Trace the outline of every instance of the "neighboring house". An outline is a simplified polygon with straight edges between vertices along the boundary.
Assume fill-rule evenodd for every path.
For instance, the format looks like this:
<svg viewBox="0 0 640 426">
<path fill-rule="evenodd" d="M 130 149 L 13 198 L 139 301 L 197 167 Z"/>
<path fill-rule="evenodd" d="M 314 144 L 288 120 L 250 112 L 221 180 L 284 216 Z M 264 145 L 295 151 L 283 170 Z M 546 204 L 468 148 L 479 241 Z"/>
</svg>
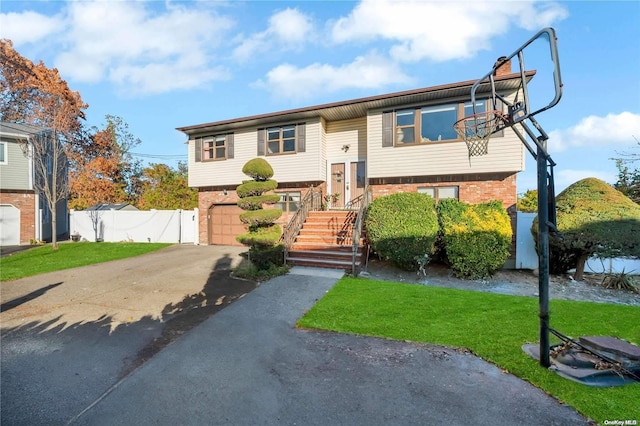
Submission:
<svg viewBox="0 0 640 426">
<path fill-rule="evenodd" d="M 245 230 L 237 217 L 242 211 L 234 204 L 239 200 L 234 189 L 247 178 L 242 172 L 243 165 L 252 158 L 263 157 L 273 166 L 281 201 L 278 206 L 291 215 L 309 187 L 319 187 L 326 193 L 340 195 L 332 207 L 341 207 L 361 194 L 368 185 L 375 197 L 401 191 L 425 192 L 437 200 L 452 197 L 470 203 L 499 199 L 515 218 L 516 190 L 516 174 L 524 169 L 525 147 L 509 127 L 492 137 L 487 156 L 469 158 L 465 142 L 459 139 L 453 129 L 454 122 L 472 113 L 469 90 L 475 81 L 461 82 L 346 101 L 177 128 L 188 136 L 189 186 L 199 189 L 199 244 L 237 244 L 234 237 Z M 495 81 L 497 90 L 509 99 L 515 97 L 520 81 L 519 75 L 511 73 L 510 64 L 506 64 L 497 70 Z M 482 112 L 488 103 L 486 99 L 478 99 L 477 110 Z M 533 78 L 534 71 L 527 73 L 527 78 Z"/>
<path fill-rule="evenodd" d="M 89 207 L 85 210 L 97 210 L 104 211 L 102 210 L 131 211 L 138 211 L 139 209 L 132 205 L 128 203 L 100 203 Z"/>
<path fill-rule="evenodd" d="M 33 159 L 31 155 L 32 151 L 29 141 L 33 136 L 47 134 L 47 130 L 31 125 L 0 122 L 0 245 L 11 245 L 28 244 L 34 240 L 51 241 L 52 233 L 52 222 L 51 213 L 43 196 L 37 193 L 34 181 L 36 177 Z M 57 236 L 64 237 L 68 235 L 68 220 L 67 199 L 59 202 L 57 206 Z M 26 156 L 24 150 L 28 150 Z"/>
</svg>

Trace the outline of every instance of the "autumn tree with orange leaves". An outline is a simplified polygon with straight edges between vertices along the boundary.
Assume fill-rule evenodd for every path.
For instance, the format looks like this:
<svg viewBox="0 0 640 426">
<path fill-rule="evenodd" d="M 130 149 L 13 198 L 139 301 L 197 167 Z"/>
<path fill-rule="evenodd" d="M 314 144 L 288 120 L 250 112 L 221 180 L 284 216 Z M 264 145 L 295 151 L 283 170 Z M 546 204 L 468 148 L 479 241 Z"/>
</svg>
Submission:
<svg viewBox="0 0 640 426">
<path fill-rule="evenodd" d="M 66 158 L 72 159 L 73 147 L 82 141 L 84 110 L 89 106 L 83 102 L 79 93 L 71 90 L 55 68 L 49 69 L 41 62 L 35 64 L 15 51 L 11 40 L 1 39 L 0 44 L 0 121 L 32 125 L 47 129 L 47 137 L 42 137 L 42 133 L 35 135 L 25 142 L 24 153 L 31 156 L 34 166 L 34 188 L 45 200 L 52 217 L 52 248 L 57 250 L 57 203 L 68 195 L 68 182 L 65 175 L 66 165 Z"/>
<path fill-rule="evenodd" d="M 142 174 L 140 161 L 134 159 L 130 151 L 134 147 L 140 144 L 140 140 L 136 138 L 129 132 L 127 124 L 119 117 L 107 114 L 105 124 L 103 128 L 92 127 L 86 140 L 86 145 L 75 147 L 79 150 L 70 178 L 71 190 L 69 204 L 70 208 L 82 210 L 99 203 L 117 203 L 126 202 L 136 204 L 141 192 L 141 183 L 140 178 Z"/>
</svg>

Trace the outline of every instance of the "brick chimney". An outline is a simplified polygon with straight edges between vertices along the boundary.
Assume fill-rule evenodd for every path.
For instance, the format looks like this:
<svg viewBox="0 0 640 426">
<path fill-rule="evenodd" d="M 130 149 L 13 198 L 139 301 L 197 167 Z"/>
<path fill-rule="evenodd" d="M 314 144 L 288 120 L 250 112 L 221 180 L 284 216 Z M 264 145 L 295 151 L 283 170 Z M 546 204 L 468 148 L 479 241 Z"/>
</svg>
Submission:
<svg viewBox="0 0 640 426">
<path fill-rule="evenodd" d="M 497 59 L 494 65 L 494 76 L 501 76 L 511 74 L 511 60 L 507 61 L 505 56 L 502 56 Z"/>
</svg>

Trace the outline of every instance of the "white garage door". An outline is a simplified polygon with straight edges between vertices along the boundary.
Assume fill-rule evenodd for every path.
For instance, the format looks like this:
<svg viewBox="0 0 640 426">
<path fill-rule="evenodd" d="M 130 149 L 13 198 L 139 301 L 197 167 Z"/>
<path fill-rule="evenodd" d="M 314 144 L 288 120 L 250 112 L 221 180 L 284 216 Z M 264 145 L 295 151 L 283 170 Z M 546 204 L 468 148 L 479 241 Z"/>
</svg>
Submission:
<svg viewBox="0 0 640 426">
<path fill-rule="evenodd" d="M 20 245 L 20 213 L 19 209 L 11 205 L 0 205 L 0 245 L 6 246 L 11 245 Z"/>
</svg>

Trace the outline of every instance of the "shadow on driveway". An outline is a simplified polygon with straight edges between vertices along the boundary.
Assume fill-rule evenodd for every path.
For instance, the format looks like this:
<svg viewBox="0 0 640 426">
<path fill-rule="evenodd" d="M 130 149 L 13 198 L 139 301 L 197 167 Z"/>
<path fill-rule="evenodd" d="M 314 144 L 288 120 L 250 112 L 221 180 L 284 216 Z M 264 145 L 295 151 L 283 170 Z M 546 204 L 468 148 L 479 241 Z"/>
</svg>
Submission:
<svg viewBox="0 0 640 426">
<path fill-rule="evenodd" d="M 2 316 L 11 315 L 11 323 L 15 325 L 19 316 L 34 319 L 22 324 L 7 327 L 2 320 L 1 374 L 2 378 L 0 419 L 5 423 L 15 425 L 43 425 L 64 424 L 101 396 L 107 390 L 173 341 L 220 310 L 247 294 L 257 286 L 255 282 L 237 279 L 230 276 L 231 269 L 241 261 L 236 250 L 220 252 L 201 247 L 212 256 L 204 256 L 204 267 L 210 271 L 199 291 L 187 295 L 179 302 L 166 303 L 160 315 L 145 315 L 131 322 L 114 321 L 113 315 L 104 314 L 94 319 L 79 320 L 68 312 L 74 308 L 73 303 L 66 305 L 59 315 L 51 316 L 59 306 L 55 305 L 66 296 L 74 297 L 92 284 L 86 278 L 96 274 L 77 273 L 68 281 L 50 284 L 2 303 Z M 173 283 L 196 278 L 192 275 L 180 276 L 178 270 L 173 270 L 172 275 L 164 277 Z M 126 267 L 127 261 L 116 261 L 103 265 L 101 270 L 106 274 L 109 269 Z M 117 287 L 110 295 L 115 300 L 129 300 L 125 289 Z M 144 269 L 144 259 L 152 258 L 153 253 L 138 258 L 139 270 L 128 270 L 127 275 L 135 275 Z M 78 311 L 88 313 L 86 300 L 77 300 Z M 62 290 L 74 280 L 81 281 L 70 293 Z M 109 311 L 97 303 L 88 307 L 95 310 Z M 3 282 L 1 286 L 20 285 L 20 279 L 9 283 Z M 50 274 L 40 275 L 40 282 L 46 282 Z M 148 291 L 152 292 L 161 286 L 151 285 Z M 132 297 L 144 297 L 143 293 L 137 292 Z M 102 282 L 101 289 L 93 291 L 107 290 Z M 188 250 L 188 255 L 194 252 L 193 248 Z M 197 267 L 190 263 L 187 268 Z"/>
</svg>

